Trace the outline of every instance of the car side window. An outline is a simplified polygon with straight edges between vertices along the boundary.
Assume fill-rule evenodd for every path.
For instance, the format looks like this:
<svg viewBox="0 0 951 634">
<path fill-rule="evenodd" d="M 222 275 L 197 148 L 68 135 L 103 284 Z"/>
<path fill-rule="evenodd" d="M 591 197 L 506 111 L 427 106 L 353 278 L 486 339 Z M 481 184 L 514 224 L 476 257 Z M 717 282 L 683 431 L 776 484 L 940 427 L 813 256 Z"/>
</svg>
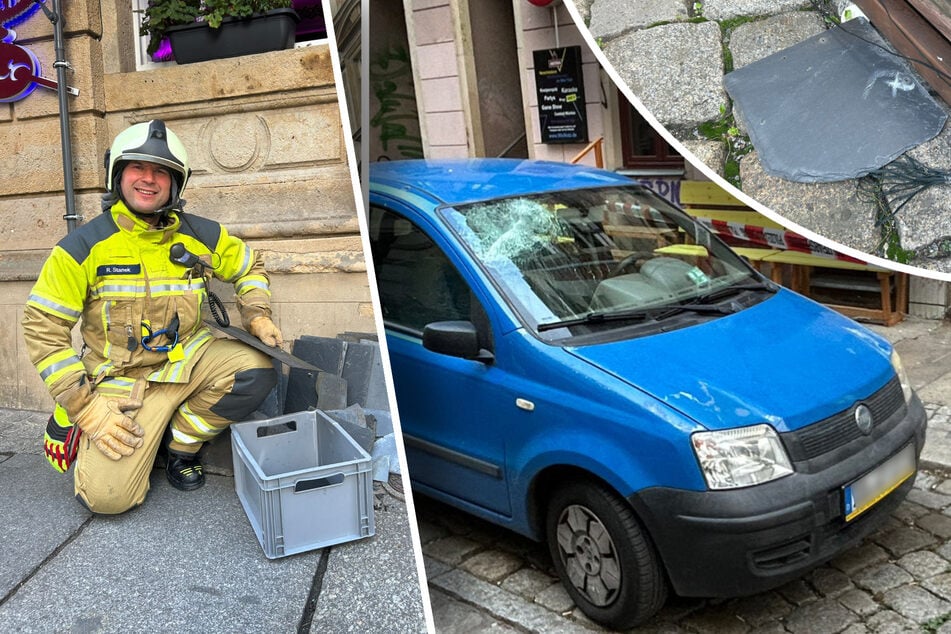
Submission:
<svg viewBox="0 0 951 634">
<path fill-rule="evenodd" d="M 459 320 L 472 320 L 472 297 L 469 287 L 441 249 L 418 227 L 404 217 L 383 208 L 372 206 L 370 212 L 371 253 L 373 258 L 384 320 L 415 331 L 422 331 L 425 325 L 436 321 Z"/>
</svg>

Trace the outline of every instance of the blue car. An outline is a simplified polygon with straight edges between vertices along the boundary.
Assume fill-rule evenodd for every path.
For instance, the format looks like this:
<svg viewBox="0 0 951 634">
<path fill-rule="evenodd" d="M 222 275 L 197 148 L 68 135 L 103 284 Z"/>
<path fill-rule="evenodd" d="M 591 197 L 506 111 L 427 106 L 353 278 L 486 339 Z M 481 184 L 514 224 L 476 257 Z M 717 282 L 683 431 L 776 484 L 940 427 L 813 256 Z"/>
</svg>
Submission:
<svg viewBox="0 0 951 634">
<path fill-rule="evenodd" d="M 856 544 L 885 520 L 911 489 L 925 437 L 926 415 L 889 343 L 852 320 L 770 282 L 691 217 L 633 181 L 607 171 L 547 162 L 477 159 L 376 163 L 369 170 L 369 237 L 413 490 L 548 544 L 555 566 L 572 599 L 591 619 L 619 630 L 641 623 L 661 608 L 670 590 L 684 597 L 730 597 L 756 593 L 784 584 Z"/>
</svg>

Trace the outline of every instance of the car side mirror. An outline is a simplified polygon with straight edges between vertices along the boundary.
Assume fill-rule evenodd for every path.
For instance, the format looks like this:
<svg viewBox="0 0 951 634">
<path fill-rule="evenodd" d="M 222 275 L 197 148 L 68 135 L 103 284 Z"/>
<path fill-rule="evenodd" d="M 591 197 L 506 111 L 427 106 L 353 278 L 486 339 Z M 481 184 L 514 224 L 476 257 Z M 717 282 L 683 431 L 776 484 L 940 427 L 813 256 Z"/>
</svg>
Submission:
<svg viewBox="0 0 951 634">
<path fill-rule="evenodd" d="M 422 341 L 424 348 L 433 352 L 466 359 L 490 363 L 495 359 L 492 353 L 480 347 L 478 333 L 474 323 L 467 321 L 441 321 L 428 324 L 424 327 Z"/>
</svg>

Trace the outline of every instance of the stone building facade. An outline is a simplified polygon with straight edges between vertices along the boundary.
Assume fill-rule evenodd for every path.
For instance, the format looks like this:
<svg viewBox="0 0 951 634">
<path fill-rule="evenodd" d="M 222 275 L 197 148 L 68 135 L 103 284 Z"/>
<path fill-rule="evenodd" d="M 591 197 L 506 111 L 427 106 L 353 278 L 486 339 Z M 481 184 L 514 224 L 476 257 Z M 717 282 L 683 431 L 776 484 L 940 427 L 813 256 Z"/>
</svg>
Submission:
<svg viewBox="0 0 951 634">
<path fill-rule="evenodd" d="M 271 277 L 275 319 L 288 342 L 304 334 L 331 337 L 345 331 L 376 331 L 359 226 L 357 206 L 330 49 L 326 43 L 262 54 L 191 64 L 136 69 L 134 16 L 129 3 L 116 0 L 72 0 L 64 4 L 66 58 L 72 67 L 67 80 L 80 94 L 68 99 L 76 212 L 87 220 L 99 214 L 104 180 L 103 156 L 117 133 L 132 124 L 160 117 L 181 137 L 187 148 L 193 173 L 186 192 L 186 211 L 220 221 L 232 232 L 262 251 Z M 0 372 L 10 380 L 0 383 L 0 404 L 8 407 L 46 409 L 52 401 L 27 358 L 19 324 L 25 299 L 50 248 L 67 233 L 59 112 L 56 91 L 39 88 L 26 98 L 0 106 L 0 147 L 4 148 L 0 189 L 0 338 L 8 344 L 0 350 Z M 33 51 L 45 77 L 55 78 L 53 26 L 40 12 L 15 27 L 17 45 Z M 216 288 L 224 301 L 234 298 L 231 288 Z"/>
</svg>

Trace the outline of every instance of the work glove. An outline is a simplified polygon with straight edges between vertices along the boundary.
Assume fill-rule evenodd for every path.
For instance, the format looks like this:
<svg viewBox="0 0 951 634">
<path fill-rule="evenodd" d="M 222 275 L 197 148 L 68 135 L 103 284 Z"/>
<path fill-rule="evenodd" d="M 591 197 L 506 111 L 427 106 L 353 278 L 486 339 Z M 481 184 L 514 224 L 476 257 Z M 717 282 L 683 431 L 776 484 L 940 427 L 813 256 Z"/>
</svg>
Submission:
<svg viewBox="0 0 951 634">
<path fill-rule="evenodd" d="M 248 326 L 249 332 L 260 340 L 265 344 L 272 347 L 277 346 L 283 343 L 282 335 L 279 329 L 269 317 L 261 315 L 252 319 Z"/>
<path fill-rule="evenodd" d="M 142 406 L 142 395 L 145 385 L 145 380 L 138 379 L 129 397 L 107 397 L 96 391 L 89 392 L 85 404 L 77 411 L 71 411 L 70 402 L 64 403 L 70 420 L 85 433 L 105 456 L 113 460 L 118 460 L 122 457 L 131 455 L 135 450 L 143 445 L 144 429 L 132 419 L 135 414 Z"/>
<path fill-rule="evenodd" d="M 75 427 L 62 407 L 57 405 L 53 413 L 48 420 L 43 443 L 45 456 L 53 468 L 59 472 L 64 473 L 68 470 L 75 458 L 78 445 L 79 428 Z"/>
</svg>

